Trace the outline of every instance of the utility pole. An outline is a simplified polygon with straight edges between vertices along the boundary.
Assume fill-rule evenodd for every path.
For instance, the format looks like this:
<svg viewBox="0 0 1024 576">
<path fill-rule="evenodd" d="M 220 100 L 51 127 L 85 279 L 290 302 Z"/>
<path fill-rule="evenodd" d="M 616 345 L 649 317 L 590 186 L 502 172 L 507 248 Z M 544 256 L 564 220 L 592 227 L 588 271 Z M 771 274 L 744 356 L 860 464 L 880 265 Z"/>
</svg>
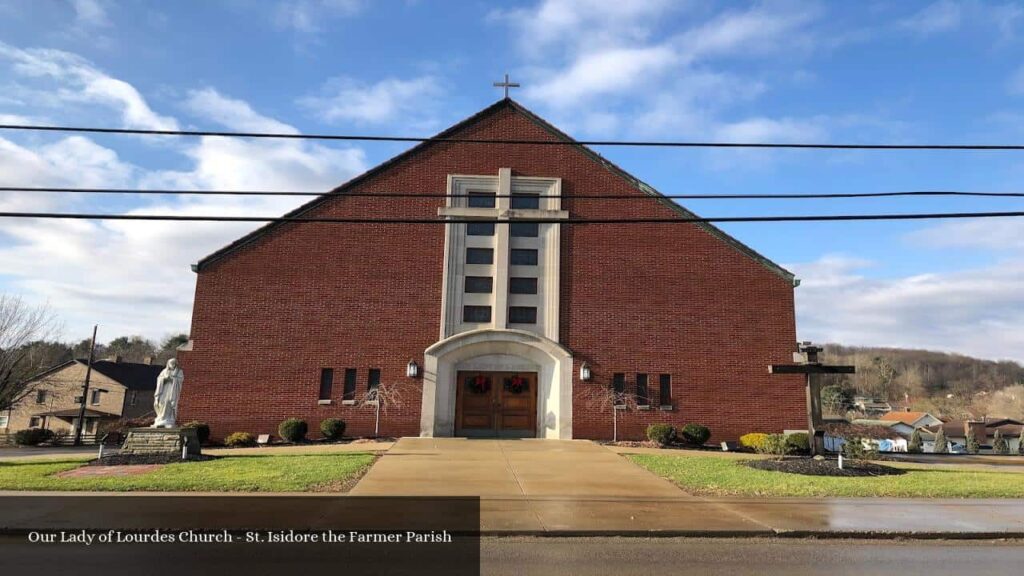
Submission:
<svg viewBox="0 0 1024 576">
<path fill-rule="evenodd" d="M 815 374 L 850 374 L 855 373 L 855 366 L 843 365 L 823 365 L 818 358 L 818 354 L 823 349 L 819 346 L 815 346 L 808 342 L 798 343 L 798 352 L 794 353 L 794 364 L 769 365 L 769 374 L 805 374 L 808 423 L 809 446 L 811 455 L 824 454 L 824 422 L 820 397 L 821 385 L 819 380 L 811 377 Z"/>
<path fill-rule="evenodd" d="M 92 365 L 94 361 L 94 357 L 98 325 L 94 325 L 94 329 L 92 337 L 85 378 L 77 422 L 75 428 L 74 440 L 73 444 L 80 447 L 86 408 L 86 404 L 90 383 Z"/>
</svg>

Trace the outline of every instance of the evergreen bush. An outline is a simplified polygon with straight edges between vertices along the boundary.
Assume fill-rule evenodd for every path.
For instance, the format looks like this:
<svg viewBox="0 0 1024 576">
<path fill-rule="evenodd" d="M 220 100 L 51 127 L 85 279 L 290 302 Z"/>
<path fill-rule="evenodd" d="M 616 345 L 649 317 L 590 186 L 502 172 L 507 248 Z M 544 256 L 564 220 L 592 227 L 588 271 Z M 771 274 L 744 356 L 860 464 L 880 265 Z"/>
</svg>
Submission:
<svg viewBox="0 0 1024 576">
<path fill-rule="evenodd" d="M 328 418 L 320 422 L 320 431 L 323 437 L 328 440 L 337 440 L 343 437 L 346 427 L 345 421 L 337 418 Z"/>
<path fill-rule="evenodd" d="M 913 453 L 917 454 L 922 453 L 922 440 L 921 435 L 919 429 L 914 429 L 909 442 L 907 449 L 908 453 Z"/>
<path fill-rule="evenodd" d="M 1005 455 L 1009 454 L 1009 448 L 1007 440 L 1002 436 L 1001 431 L 997 429 L 995 432 L 992 448 L 995 454 Z"/>
<path fill-rule="evenodd" d="M 30 428 L 17 431 L 14 435 L 15 443 L 24 446 L 35 446 L 53 439 L 53 431 L 41 428 Z"/>
<path fill-rule="evenodd" d="M 977 454 L 980 450 L 980 445 L 977 439 L 973 428 L 969 428 L 966 435 L 966 445 L 965 449 L 968 454 Z"/>
<path fill-rule="evenodd" d="M 810 449 L 808 433 L 799 432 L 786 435 L 786 443 L 789 445 L 791 453 L 809 453 Z"/>
<path fill-rule="evenodd" d="M 296 443 L 304 441 L 308 432 L 308 425 L 306 421 L 299 418 L 289 418 L 281 423 L 278 428 L 279 436 L 287 442 Z"/>
<path fill-rule="evenodd" d="M 224 441 L 224 444 L 229 447 L 250 447 L 256 445 L 256 439 L 252 434 L 245 432 L 235 432 L 226 437 Z"/>
<path fill-rule="evenodd" d="M 935 441 L 932 449 L 932 453 L 943 454 L 947 453 L 948 449 L 946 437 L 943 428 L 940 426 L 938 431 L 935 436 Z"/>
<path fill-rule="evenodd" d="M 711 435 L 711 431 L 704 425 L 690 423 L 692 424 L 686 424 L 680 431 L 683 440 L 691 445 L 702 446 L 707 442 Z"/>
<path fill-rule="evenodd" d="M 676 439 L 677 433 L 674 426 L 667 424 L 652 424 L 647 427 L 646 434 L 647 438 L 661 446 L 665 446 L 673 443 Z"/>
<path fill-rule="evenodd" d="M 788 454 L 791 450 L 791 446 L 787 442 L 786 436 L 782 434 L 767 434 L 761 446 L 757 451 L 762 454 L 770 455 L 781 458 Z"/>
</svg>

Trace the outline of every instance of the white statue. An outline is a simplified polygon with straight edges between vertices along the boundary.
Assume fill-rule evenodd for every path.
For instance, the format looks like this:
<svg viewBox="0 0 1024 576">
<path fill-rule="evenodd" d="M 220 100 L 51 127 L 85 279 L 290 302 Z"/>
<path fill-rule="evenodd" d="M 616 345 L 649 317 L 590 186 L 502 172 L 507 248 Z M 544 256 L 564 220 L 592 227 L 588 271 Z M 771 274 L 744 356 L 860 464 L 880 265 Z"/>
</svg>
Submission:
<svg viewBox="0 0 1024 576">
<path fill-rule="evenodd" d="M 176 359 L 170 359 L 163 371 L 159 374 L 154 395 L 154 409 L 156 416 L 152 428 L 170 428 L 176 425 L 177 405 L 184 377 L 183 371 L 178 366 Z"/>
</svg>

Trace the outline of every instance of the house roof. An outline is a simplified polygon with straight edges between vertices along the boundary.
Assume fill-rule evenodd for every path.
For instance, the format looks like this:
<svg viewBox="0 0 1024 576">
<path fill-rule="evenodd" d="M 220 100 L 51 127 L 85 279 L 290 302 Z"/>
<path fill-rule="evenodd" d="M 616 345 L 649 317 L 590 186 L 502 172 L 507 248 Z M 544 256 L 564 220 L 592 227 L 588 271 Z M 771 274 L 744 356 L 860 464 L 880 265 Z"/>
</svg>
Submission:
<svg viewBox="0 0 1024 576">
<path fill-rule="evenodd" d="M 984 421 L 987 436 L 992 436 L 997 428 L 1004 437 L 1018 436 L 1024 426 L 1020 421 L 1008 418 L 985 418 Z M 966 435 L 965 424 L 965 420 L 953 420 L 944 423 L 941 425 L 947 437 L 962 437 Z M 926 428 L 933 432 L 937 432 L 939 424 Z"/>
<path fill-rule="evenodd" d="M 66 409 L 36 414 L 33 416 L 47 416 L 61 418 L 77 418 L 79 415 L 79 408 L 72 408 L 70 409 Z M 116 414 L 90 409 L 85 409 L 85 417 L 98 417 L 102 418 L 106 417 L 119 418 L 120 416 Z"/>
<path fill-rule="evenodd" d="M 524 116 L 560 140 L 575 143 L 574 147 L 596 162 L 625 180 L 634 187 L 676 211 L 683 218 L 697 218 L 695 214 L 668 198 L 649 185 L 612 163 L 590 148 L 577 142 L 572 138 L 526 108 L 510 98 L 504 98 L 436 135 L 432 139 L 451 138 L 458 132 L 504 109 L 510 109 Z M 424 141 L 307 203 L 285 214 L 284 218 L 300 217 L 331 200 L 332 196 L 343 195 L 359 184 L 436 144 L 436 142 Z M 698 222 L 695 224 L 788 281 L 795 283 L 795 275 L 710 223 Z M 211 264 L 256 241 L 264 235 L 287 222 L 271 222 L 253 231 L 198 261 L 192 268 L 194 272 L 199 272 Z"/>
<path fill-rule="evenodd" d="M 879 420 L 892 421 L 898 421 L 910 425 L 925 416 L 930 416 L 930 414 L 926 412 L 902 411 L 893 411 L 879 417 Z"/>
<path fill-rule="evenodd" d="M 119 362 L 102 360 L 93 362 L 92 366 L 95 371 L 109 378 L 131 390 L 155 390 L 157 377 L 163 369 L 164 365 L 159 365 L 139 363 Z M 87 360 L 78 358 L 79 363 L 86 364 Z"/>
<path fill-rule="evenodd" d="M 901 424 L 907 425 L 907 423 L 899 421 L 894 421 L 882 419 L 855 419 L 850 422 L 854 424 L 891 427 Z"/>
</svg>

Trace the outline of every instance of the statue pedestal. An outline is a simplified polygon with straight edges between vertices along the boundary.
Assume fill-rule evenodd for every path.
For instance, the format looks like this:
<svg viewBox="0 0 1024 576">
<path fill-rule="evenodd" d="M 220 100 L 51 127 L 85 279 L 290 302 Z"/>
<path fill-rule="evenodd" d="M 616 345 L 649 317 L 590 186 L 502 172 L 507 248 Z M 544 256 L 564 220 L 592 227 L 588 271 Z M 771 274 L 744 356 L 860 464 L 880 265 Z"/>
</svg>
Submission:
<svg viewBox="0 0 1024 576">
<path fill-rule="evenodd" d="M 194 428 L 131 428 L 120 452 L 124 454 L 182 454 L 182 445 L 187 446 L 187 454 L 191 456 L 201 454 L 201 446 Z"/>
</svg>

